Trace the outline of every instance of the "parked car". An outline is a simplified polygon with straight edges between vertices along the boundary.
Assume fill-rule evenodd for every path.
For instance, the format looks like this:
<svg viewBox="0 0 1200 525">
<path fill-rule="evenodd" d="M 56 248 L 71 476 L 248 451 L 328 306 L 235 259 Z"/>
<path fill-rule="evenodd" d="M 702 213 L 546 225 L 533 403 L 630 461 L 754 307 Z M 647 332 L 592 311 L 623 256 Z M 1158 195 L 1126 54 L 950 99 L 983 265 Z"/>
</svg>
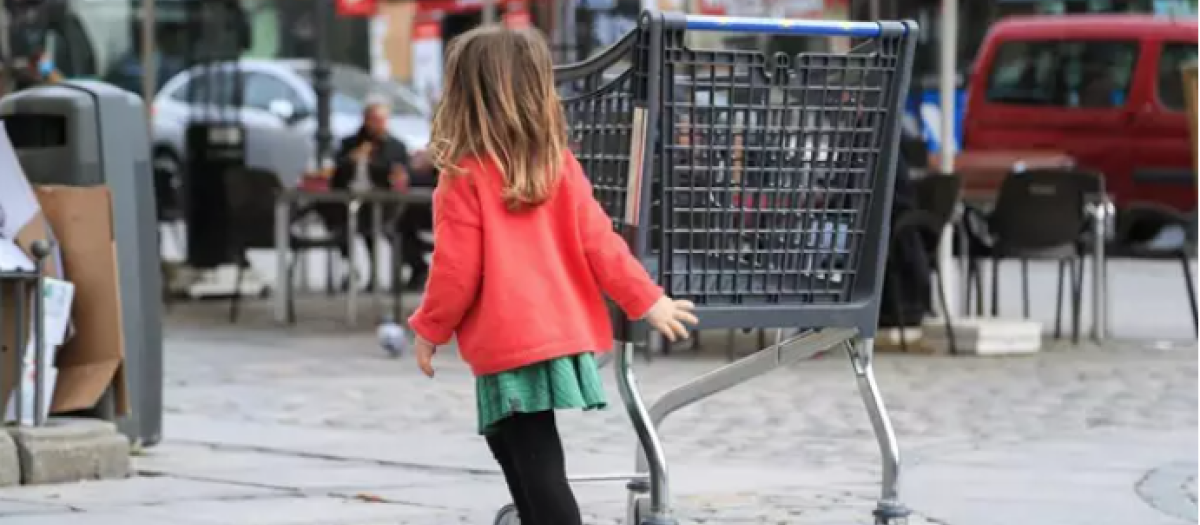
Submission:
<svg viewBox="0 0 1200 525">
<path fill-rule="evenodd" d="M 184 70 L 166 82 L 155 98 L 153 108 L 155 172 L 177 181 L 186 155 L 185 136 L 189 121 L 206 114 L 239 120 L 246 130 L 248 165 L 274 171 L 286 185 L 297 181 L 315 157 L 316 95 L 313 85 L 313 63 L 308 60 L 245 60 L 198 66 Z M 431 131 L 431 110 L 419 95 L 394 82 L 377 80 L 361 70 L 346 65 L 333 65 L 330 126 L 335 142 L 356 132 L 361 123 L 363 109 L 369 100 L 383 100 L 391 106 L 390 132 L 413 153 L 426 149 Z M 241 98 L 235 102 L 235 79 L 240 79 Z"/>
<path fill-rule="evenodd" d="M 1075 15 L 1009 18 L 993 26 L 982 47 L 970 80 L 964 136 L 964 150 L 1045 150 L 1065 153 L 1083 168 L 1102 172 L 1119 208 L 1137 201 L 1164 204 L 1183 212 L 1195 210 L 1197 203 L 1196 182 L 1180 66 L 1197 59 L 1197 18 L 1177 18 L 1141 15 Z"/>
</svg>

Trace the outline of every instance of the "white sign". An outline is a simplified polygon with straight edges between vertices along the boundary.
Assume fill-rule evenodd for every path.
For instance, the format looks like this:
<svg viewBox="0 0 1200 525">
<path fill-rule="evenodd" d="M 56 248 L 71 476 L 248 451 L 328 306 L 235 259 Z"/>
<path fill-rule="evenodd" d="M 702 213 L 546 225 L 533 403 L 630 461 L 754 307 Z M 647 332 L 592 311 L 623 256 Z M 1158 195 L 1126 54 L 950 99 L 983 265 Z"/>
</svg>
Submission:
<svg viewBox="0 0 1200 525">
<path fill-rule="evenodd" d="M 0 272 L 31 272 L 35 270 L 35 266 L 31 259 L 14 243 L 16 242 L 0 236 Z"/>
<path fill-rule="evenodd" d="M 442 87 L 443 67 L 443 44 L 440 34 L 440 28 L 434 23 L 423 23 L 414 28 L 414 38 L 411 46 L 413 57 L 412 83 L 414 88 L 431 106 L 440 96 Z"/>
<path fill-rule="evenodd" d="M 0 238 L 15 239 L 18 232 L 35 216 L 39 209 L 38 202 L 20 165 L 15 152 L 4 127 L 0 125 Z"/>
</svg>

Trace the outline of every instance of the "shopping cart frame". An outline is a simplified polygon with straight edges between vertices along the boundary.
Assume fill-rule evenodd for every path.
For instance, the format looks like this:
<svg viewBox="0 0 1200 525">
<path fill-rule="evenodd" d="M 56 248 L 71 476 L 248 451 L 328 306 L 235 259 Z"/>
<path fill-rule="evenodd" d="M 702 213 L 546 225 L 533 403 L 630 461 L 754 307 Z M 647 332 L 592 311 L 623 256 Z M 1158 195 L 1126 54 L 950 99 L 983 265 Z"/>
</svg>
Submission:
<svg viewBox="0 0 1200 525">
<path fill-rule="evenodd" d="M 876 525 L 894 525 L 910 514 L 899 498 L 900 455 L 897 440 L 873 372 L 873 348 L 890 220 L 895 164 L 898 148 L 901 101 L 908 86 L 918 27 L 915 22 L 855 22 L 714 17 L 648 12 L 642 14 L 638 27 L 604 52 L 584 62 L 555 68 L 561 86 L 594 78 L 621 57 L 631 57 L 631 68 L 605 83 L 594 82 L 583 89 L 614 90 L 621 84 L 635 93 L 631 101 L 594 103 L 629 109 L 630 123 L 590 122 L 580 125 L 595 135 L 618 135 L 629 138 L 626 162 L 615 167 L 605 152 L 581 159 L 593 182 L 597 197 L 631 247 L 644 260 L 669 293 L 679 286 L 674 252 L 662 247 L 673 204 L 654 191 L 655 175 L 667 171 L 669 159 L 662 138 L 675 130 L 669 122 L 659 126 L 665 98 L 664 55 L 681 56 L 685 31 L 710 31 L 893 40 L 896 62 L 878 108 L 886 112 L 876 130 L 882 132 L 867 176 L 875 178 L 858 224 L 863 227 L 862 255 L 855 267 L 864 269 L 839 301 L 822 304 L 805 303 L 777 304 L 701 304 L 701 328 L 766 328 L 801 325 L 812 328 L 724 366 L 672 389 L 648 407 L 643 400 L 632 365 L 635 350 L 647 346 L 648 334 L 644 325 L 619 322 L 617 327 L 619 346 L 615 354 L 615 371 L 619 393 L 639 441 L 635 473 L 571 477 L 572 482 L 626 480 L 629 491 L 626 522 L 631 525 L 675 525 L 671 514 L 668 463 L 658 428 L 669 415 L 685 407 L 774 370 L 838 347 L 846 351 L 882 456 L 883 468 L 880 497 L 873 513 Z M 496 525 L 517 524 L 515 508 L 508 506 L 497 515 Z M 608 172 L 626 170 L 626 180 L 596 181 L 597 171 Z M 589 159 L 603 164 L 603 170 L 588 170 Z M 787 60 L 776 57 L 776 68 L 789 67 Z M 660 242 L 656 258 L 651 243 Z M 573 100 L 564 95 L 564 105 Z"/>
</svg>

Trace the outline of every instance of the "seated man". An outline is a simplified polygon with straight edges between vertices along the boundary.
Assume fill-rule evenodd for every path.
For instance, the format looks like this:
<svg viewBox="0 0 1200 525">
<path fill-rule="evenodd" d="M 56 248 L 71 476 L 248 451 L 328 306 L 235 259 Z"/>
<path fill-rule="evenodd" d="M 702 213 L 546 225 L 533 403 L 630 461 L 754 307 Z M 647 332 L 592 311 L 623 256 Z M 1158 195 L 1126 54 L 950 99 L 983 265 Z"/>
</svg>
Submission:
<svg viewBox="0 0 1200 525">
<path fill-rule="evenodd" d="M 335 159 L 335 169 L 330 181 L 330 189 L 344 191 L 392 190 L 393 184 L 407 185 L 408 153 L 403 143 L 389 135 L 387 126 L 390 108 L 380 103 L 370 103 L 364 110 L 363 124 L 357 133 L 342 140 Z M 371 277 L 368 282 L 368 288 L 373 288 L 374 269 L 373 204 L 367 204 L 361 207 L 357 219 L 357 233 L 363 235 L 370 257 Z M 339 203 L 321 206 L 321 216 L 331 229 L 345 231 L 348 224 L 347 207 Z M 347 247 L 343 245 L 341 249 L 342 257 L 348 257 Z M 383 209 L 385 224 L 388 219 L 388 205 Z"/>
</svg>

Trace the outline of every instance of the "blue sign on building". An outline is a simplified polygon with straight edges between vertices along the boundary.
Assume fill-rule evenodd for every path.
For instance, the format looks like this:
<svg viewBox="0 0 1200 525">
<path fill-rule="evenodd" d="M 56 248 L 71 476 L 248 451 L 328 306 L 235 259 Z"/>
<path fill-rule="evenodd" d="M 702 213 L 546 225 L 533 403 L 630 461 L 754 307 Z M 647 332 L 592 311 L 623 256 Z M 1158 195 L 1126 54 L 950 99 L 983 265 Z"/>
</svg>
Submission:
<svg viewBox="0 0 1200 525">
<path fill-rule="evenodd" d="M 927 147 L 931 153 L 939 152 L 944 141 L 941 135 L 941 112 L 940 92 L 934 88 L 917 92 L 910 96 L 906 105 L 906 113 L 921 124 L 921 128 Z M 954 113 L 954 135 L 951 143 L 956 151 L 961 149 L 963 122 L 963 118 L 967 95 L 965 88 L 956 91 Z"/>
</svg>

